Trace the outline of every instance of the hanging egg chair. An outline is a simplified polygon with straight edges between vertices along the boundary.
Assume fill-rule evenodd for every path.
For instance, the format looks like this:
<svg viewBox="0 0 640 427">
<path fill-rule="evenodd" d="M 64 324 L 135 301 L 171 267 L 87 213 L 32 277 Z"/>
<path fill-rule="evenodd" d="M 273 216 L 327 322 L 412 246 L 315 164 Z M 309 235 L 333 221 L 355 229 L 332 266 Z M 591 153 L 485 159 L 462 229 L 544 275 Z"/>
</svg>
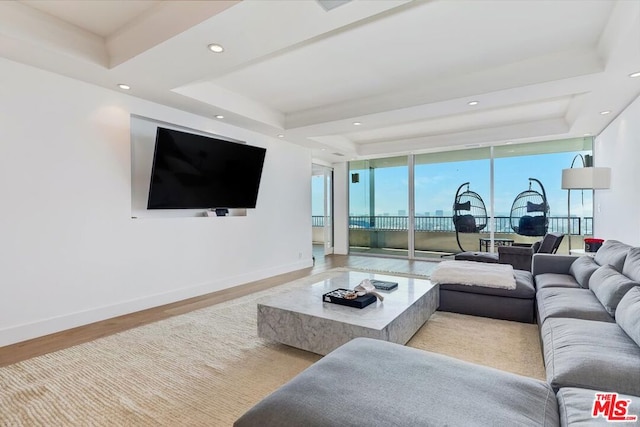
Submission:
<svg viewBox="0 0 640 427">
<path fill-rule="evenodd" d="M 461 251 L 465 251 L 460 242 L 459 233 L 478 233 L 487 226 L 487 213 L 485 204 L 479 194 L 469 189 L 469 181 L 458 187 L 453 204 L 453 222 L 456 233 L 456 239 Z M 466 190 L 462 191 L 465 186 Z"/>
<path fill-rule="evenodd" d="M 518 194 L 513 202 L 510 215 L 510 224 L 513 231 L 519 235 L 536 237 L 545 235 L 548 230 L 549 205 L 548 204 L 544 187 L 540 181 L 534 178 L 529 178 L 529 189 Z M 532 189 L 532 185 L 534 182 L 540 187 L 540 191 Z"/>
</svg>

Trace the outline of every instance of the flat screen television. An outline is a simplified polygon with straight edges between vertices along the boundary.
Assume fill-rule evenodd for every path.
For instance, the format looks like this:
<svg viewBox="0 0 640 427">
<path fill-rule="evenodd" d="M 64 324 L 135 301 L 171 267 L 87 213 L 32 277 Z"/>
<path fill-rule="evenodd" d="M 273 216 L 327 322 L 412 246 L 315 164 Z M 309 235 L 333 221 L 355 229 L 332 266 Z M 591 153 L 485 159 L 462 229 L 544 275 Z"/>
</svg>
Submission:
<svg viewBox="0 0 640 427">
<path fill-rule="evenodd" d="M 264 161 L 266 149 L 205 136 L 159 127 L 157 129 L 147 209 L 182 209 L 255 208 Z"/>
</svg>

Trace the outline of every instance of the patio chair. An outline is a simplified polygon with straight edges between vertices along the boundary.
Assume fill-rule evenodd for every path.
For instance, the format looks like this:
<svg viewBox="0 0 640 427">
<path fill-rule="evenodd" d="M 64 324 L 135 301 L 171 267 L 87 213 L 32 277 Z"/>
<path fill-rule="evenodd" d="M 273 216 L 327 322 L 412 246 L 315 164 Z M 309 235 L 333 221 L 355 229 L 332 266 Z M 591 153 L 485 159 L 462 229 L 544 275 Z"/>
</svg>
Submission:
<svg viewBox="0 0 640 427">
<path fill-rule="evenodd" d="M 543 239 L 532 244 L 518 244 L 516 243 L 511 246 L 502 246 L 498 247 L 498 262 L 502 264 L 511 264 L 515 269 L 531 271 L 532 258 L 534 253 L 548 253 L 552 254 L 556 253 L 564 237 L 564 233 L 547 233 Z"/>
<path fill-rule="evenodd" d="M 547 233 L 543 239 L 532 244 L 515 243 L 511 246 L 498 246 L 498 253 L 484 252 L 463 252 L 455 256 L 455 260 L 466 260 L 482 262 L 506 264 L 512 265 L 514 269 L 531 271 L 531 266 L 533 254 L 538 253 L 556 253 L 564 237 L 564 233 Z"/>
<path fill-rule="evenodd" d="M 545 236 L 548 230 L 548 223 L 549 207 L 544 187 L 540 181 L 534 178 L 529 178 L 529 189 L 518 194 L 512 205 L 510 216 L 511 227 L 514 232 L 520 235 L 527 236 Z M 537 183 L 540 188 L 540 192 L 531 188 L 533 182 Z"/>
<path fill-rule="evenodd" d="M 480 195 L 469 188 L 470 183 L 466 182 L 459 186 L 456 192 L 452 209 L 453 213 L 452 218 L 456 234 L 456 240 L 461 251 L 465 251 L 460 241 L 459 233 L 478 233 L 486 227 L 488 219 L 486 207 L 484 202 Z M 462 191 L 465 186 L 466 190 Z"/>
</svg>

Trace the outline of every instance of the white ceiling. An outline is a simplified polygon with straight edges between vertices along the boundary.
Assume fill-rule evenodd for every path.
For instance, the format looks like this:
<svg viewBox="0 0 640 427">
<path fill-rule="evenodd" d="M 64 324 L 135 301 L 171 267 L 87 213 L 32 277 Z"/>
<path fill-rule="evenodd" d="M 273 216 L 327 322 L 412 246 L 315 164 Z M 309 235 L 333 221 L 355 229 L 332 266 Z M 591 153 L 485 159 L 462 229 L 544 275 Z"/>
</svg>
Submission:
<svg viewBox="0 0 640 427">
<path fill-rule="evenodd" d="M 129 94 L 210 117 L 224 114 L 224 121 L 313 148 L 314 156 L 331 162 L 399 153 L 432 151 L 475 145 L 492 145 L 598 135 L 640 92 L 640 78 L 627 77 L 640 69 L 640 2 L 604 0 L 438 0 L 426 1 L 386 0 L 346 2 L 328 11 L 315 0 L 143 1 L 25 0 L 0 2 L 0 56 L 116 90 L 119 82 L 132 86 Z M 225 53 L 214 54 L 206 48 L 211 42 L 225 46 Z"/>
<path fill-rule="evenodd" d="M 149 13 L 149 9 L 157 5 L 158 0 L 132 0 L 124 1 L 102 0 L 81 1 L 71 0 L 44 1 L 39 0 L 20 0 L 23 4 L 54 16 L 68 23 L 102 37 L 107 37 L 119 30 L 142 14 Z"/>
</svg>

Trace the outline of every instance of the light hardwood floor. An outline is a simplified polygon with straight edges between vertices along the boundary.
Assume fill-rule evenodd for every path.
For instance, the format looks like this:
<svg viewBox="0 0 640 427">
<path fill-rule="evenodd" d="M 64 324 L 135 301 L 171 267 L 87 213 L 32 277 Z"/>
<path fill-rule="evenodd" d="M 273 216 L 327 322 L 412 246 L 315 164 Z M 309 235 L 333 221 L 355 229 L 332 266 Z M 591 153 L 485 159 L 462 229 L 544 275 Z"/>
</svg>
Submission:
<svg viewBox="0 0 640 427">
<path fill-rule="evenodd" d="M 413 261 L 402 259 L 347 255 L 337 255 L 323 256 L 320 249 L 313 247 L 316 260 L 314 267 L 299 270 L 197 297 L 113 318 L 0 348 L 0 367 L 79 344 L 173 316 L 182 314 L 246 295 L 338 267 L 366 268 L 391 271 L 409 268 L 424 261 Z"/>
</svg>

